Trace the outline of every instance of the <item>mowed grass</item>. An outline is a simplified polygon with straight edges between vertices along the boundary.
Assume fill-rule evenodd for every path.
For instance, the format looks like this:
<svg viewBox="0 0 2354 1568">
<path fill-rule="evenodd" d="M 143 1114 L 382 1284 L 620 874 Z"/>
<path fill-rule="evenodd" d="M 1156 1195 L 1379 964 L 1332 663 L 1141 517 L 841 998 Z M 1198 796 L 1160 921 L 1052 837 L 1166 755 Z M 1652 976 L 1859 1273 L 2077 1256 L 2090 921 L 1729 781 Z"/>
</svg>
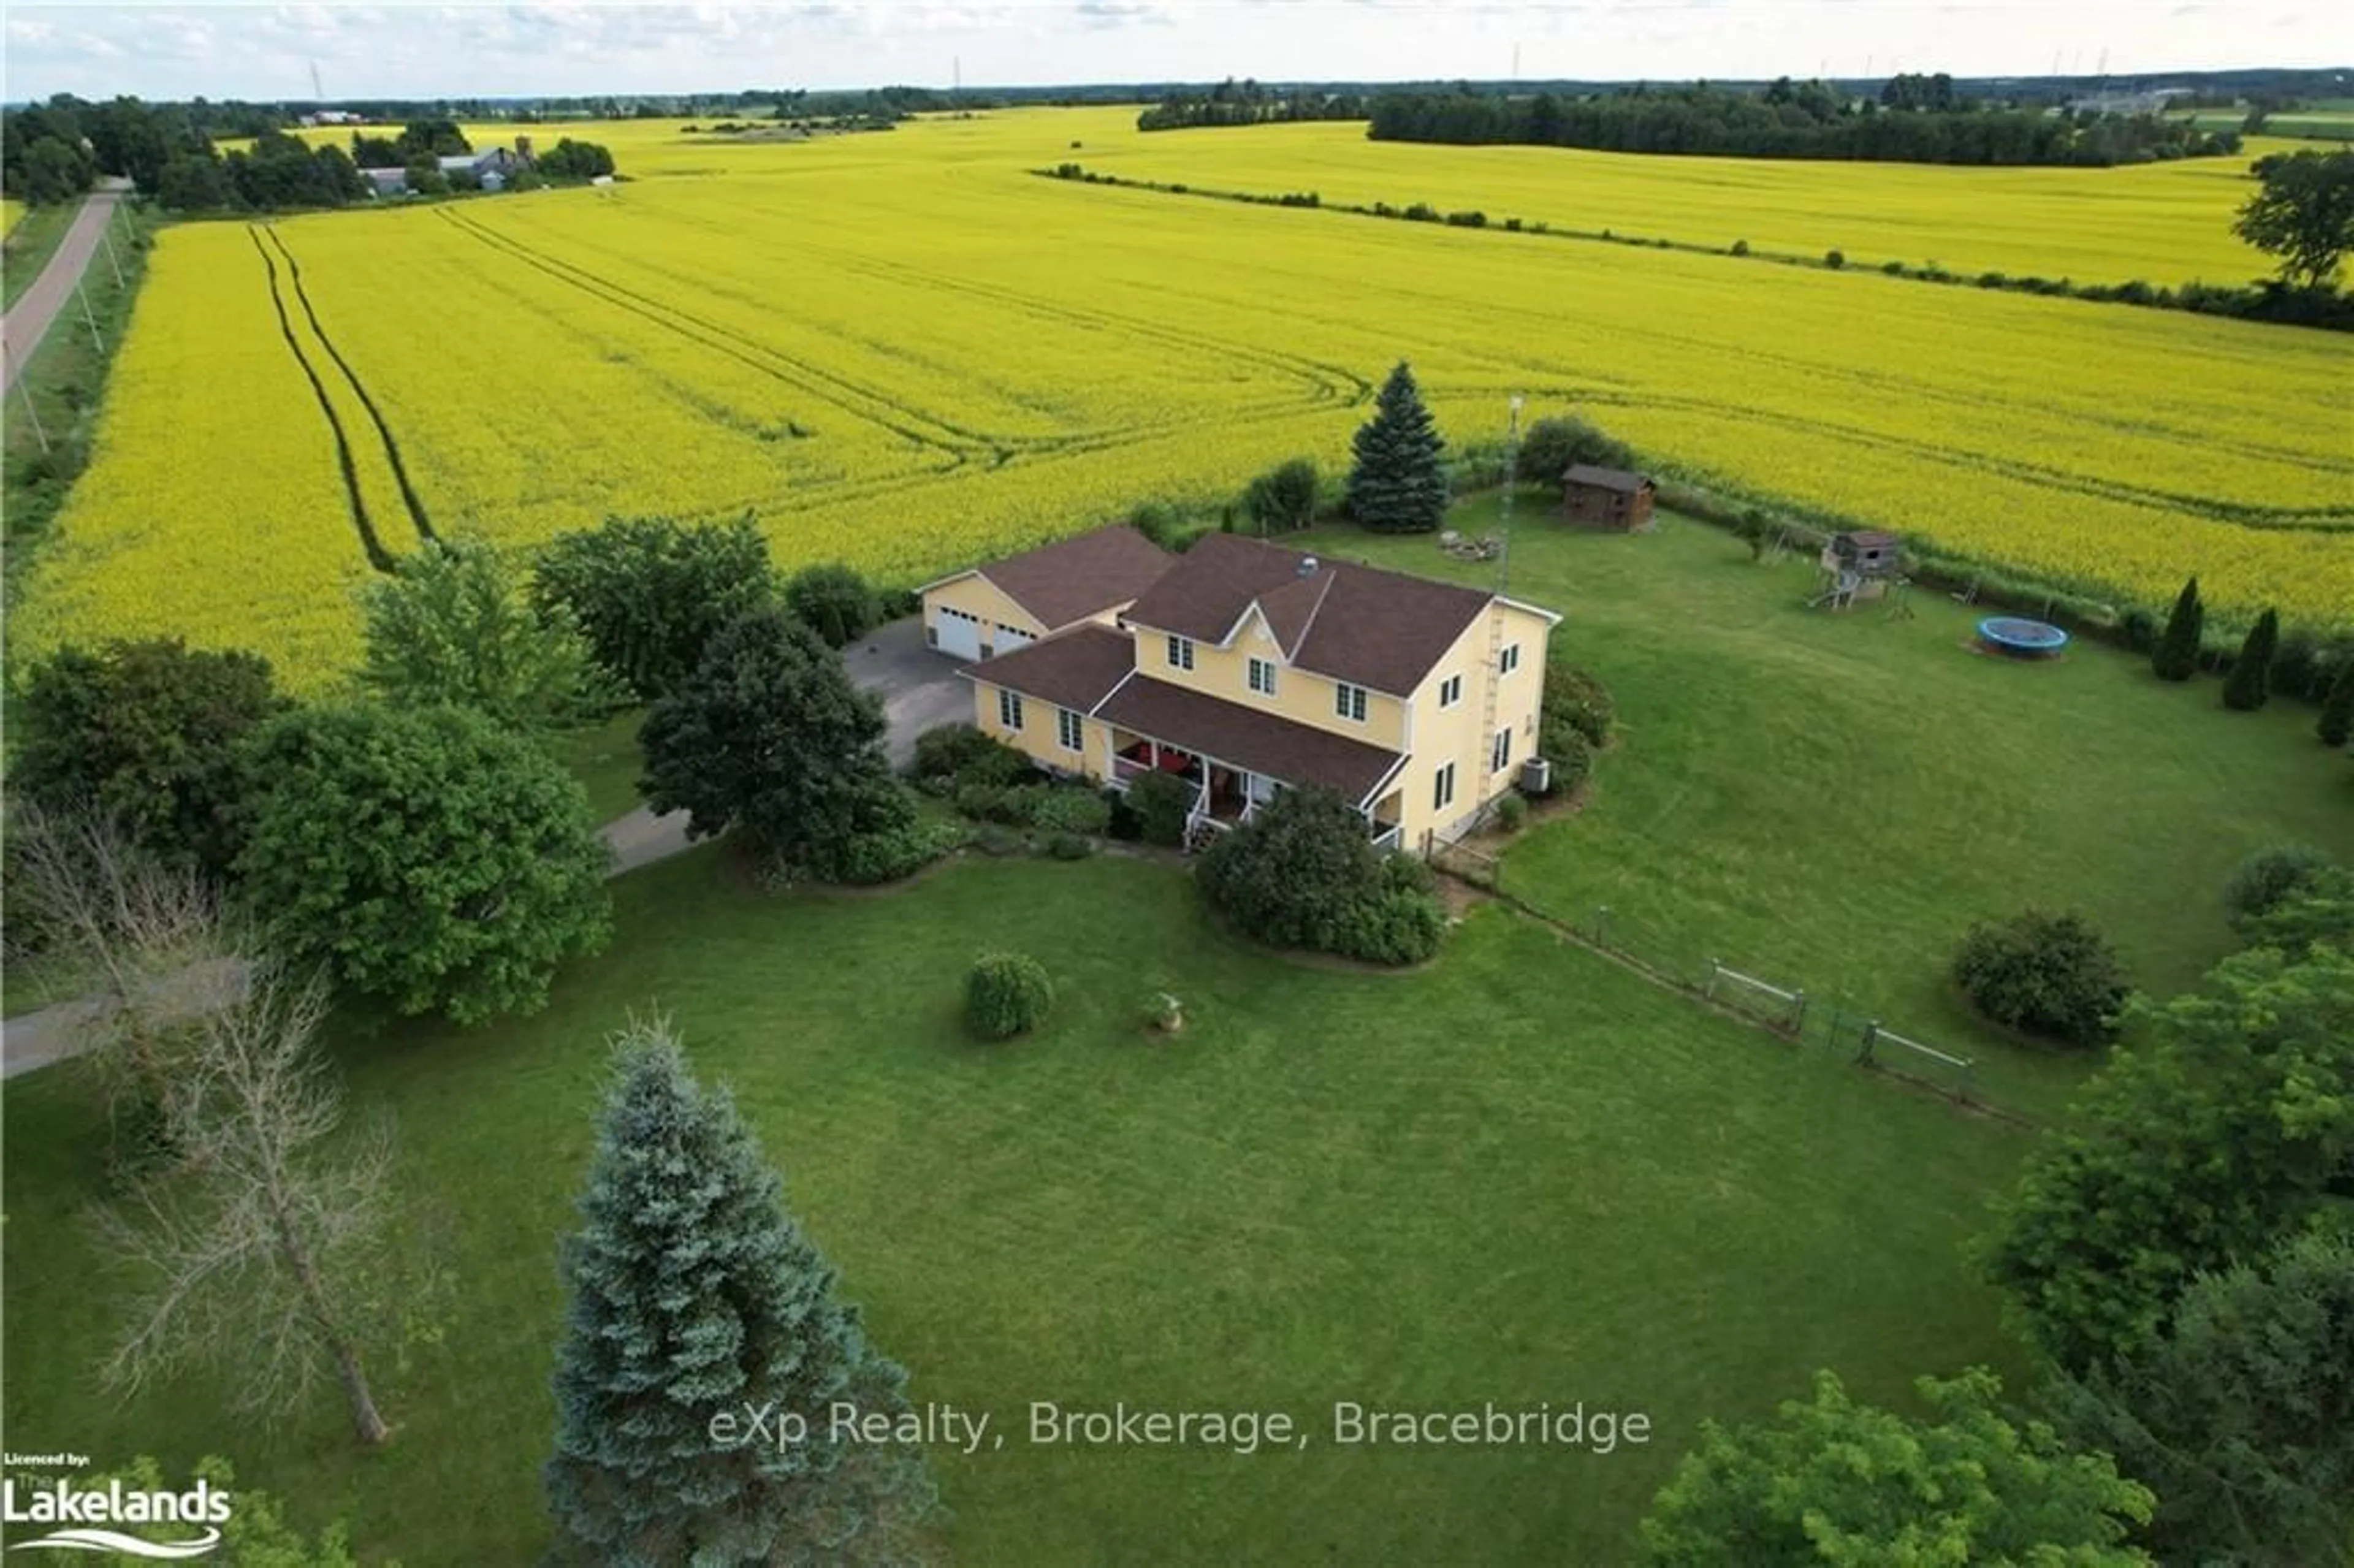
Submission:
<svg viewBox="0 0 2354 1568">
<path fill-rule="evenodd" d="M 706 850 L 620 879 L 617 946 L 567 976 L 546 1015 L 474 1033 L 423 1027 L 340 1043 L 355 1107 L 398 1116 L 401 1224 L 449 1287 L 407 1308 L 422 1334 L 371 1361 L 397 1438 L 376 1456 L 353 1451 L 330 1394 L 276 1431 L 226 1413 L 219 1387 L 192 1382 L 117 1407 L 91 1389 L 110 1298 L 93 1287 L 82 1213 L 101 1191 L 96 1115 L 67 1076 L 12 1083 L 5 1103 L 11 1440 L 182 1463 L 218 1451 L 307 1520 L 346 1513 L 366 1552 L 419 1563 L 529 1562 L 546 1541 L 537 1473 L 553 1429 L 546 1376 L 561 1306 L 554 1257 L 588 1157 L 608 1033 L 633 1008 L 668 1011 L 704 1074 L 729 1081 L 879 1342 L 912 1367 L 914 1396 L 994 1413 L 1002 1450 L 935 1454 L 963 1563 L 1612 1562 L 1702 1417 L 1755 1418 L 1830 1365 L 1865 1399 L 1903 1401 L 1914 1374 L 2016 1357 L 1960 1251 L 2027 1147 L 2021 1134 L 1721 1021 L 1492 906 L 1475 913 L 1432 967 L 1377 976 L 1295 964 L 1226 939 L 1201 919 L 1182 875 L 1158 862 L 966 862 L 880 895 L 750 894 Z M 1648 1413 L 1657 1436 L 1648 1446 L 1366 1452 L 1323 1441 L 1333 1401 L 1409 1407 L 1572 1406 Z M 1286 1452 L 1043 1449 L 1024 1441 L 1028 1402 L 1294 1412 L 1313 1440 Z M 1062 991 L 1055 1021 L 1035 1039 L 982 1049 L 958 1033 L 958 985 L 976 948 L 1003 944 L 1042 955 Z M 1150 1043 L 1140 1022 L 1155 990 L 1182 998 L 1189 1027 L 1174 1043 Z"/>
<path fill-rule="evenodd" d="M 644 708 L 634 706 L 599 724 L 566 732 L 555 737 L 555 755 L 583 785 L 588 795 L 593 820 L 603 824 L 626 814 L 640 804 L 635 787 L 643 765 L 636 736 L 646 714 Z"/>
<path fill-rule="evenodd" d="M 1869 604 L 1841 614 L 1805 609 L 1816 578 L 1811 557 L 1761 569 L 1725 531 L 1670 515 L 1648 536 L 1572 531 L 1532 490 L 1522 503 L 1513 537 L 1511 591 L 1565 614 L 1554 647 L 1600 675 L 1618 698 L 1622 726 L 1584 811 L 1534 827 L 1505 854 L 1507 888 L 1583 923 L 1606 906 L 1616 938 L 1690 975 L 1713 959 L 1881 1018 L 1889 1028 L 1980 1060 L 1982 1085 L 2001 1104 L 2052 1115 L 2092 1064 L 1999 1040 L 1964 1012 L 1945 980 L 1952 950 L 1970 923 L 2036 904 L 2082 909 L 2121 948 L 2141 986 L 2160 996 L 2188 989 L 2232 943 L 2219 900 L 2222 883 L 2241 856 L 2273 842 L 2311 842 L 2354 859 L 2354 769 L 2313 737 L 2313 708 L 2282 699 L 2253 715 L 2222 710 L 2213 678 L 2175 687 L 2154 680 L 2144 660 L 2080 640 L 2056 663 L 2022 665 L 1975 652 L 1973 626 L 1987 611 L 1917 589 L 1907 620 Z M 1434 576 L 1477 577 L 1422 538 L 1392 540 L 1336 529 L 1309 546 Z M 1496 530 L 1493 497 L 1463 507 L 1450 524 L 1469 534 Z"/>
<path fill-rule="evenodd" d="M 80 210 L 80 200 L 28 207 L 12 203 L 4 226 L 0 226 L 0 305 L 12 306 L 40 273 Z"/>
</svg>

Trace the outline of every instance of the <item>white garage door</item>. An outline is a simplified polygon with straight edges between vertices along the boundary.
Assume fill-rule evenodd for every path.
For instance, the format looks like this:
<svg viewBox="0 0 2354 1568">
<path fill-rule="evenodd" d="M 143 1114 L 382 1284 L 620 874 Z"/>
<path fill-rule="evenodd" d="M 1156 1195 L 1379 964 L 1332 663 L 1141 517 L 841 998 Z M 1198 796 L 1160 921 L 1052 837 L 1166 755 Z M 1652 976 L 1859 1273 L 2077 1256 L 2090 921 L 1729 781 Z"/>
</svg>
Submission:
<svg viewBox="0 0 2354 1568">
<path fill-rule="evenodd" d="M 982 622 L 977 617 L 950 608 L 941 607 L 937 610 L 934 627 L 936 647 L 945 654 L 966 660 L 977 660 L 981 655 Z"/>
<path fill-rule="evenodd" d="M 994 645 L 996 653 L 1002 653 L 1032 642 L 1034 639 L 1027 631 L 1001 623 L 997 623 Z"/>
</svg>

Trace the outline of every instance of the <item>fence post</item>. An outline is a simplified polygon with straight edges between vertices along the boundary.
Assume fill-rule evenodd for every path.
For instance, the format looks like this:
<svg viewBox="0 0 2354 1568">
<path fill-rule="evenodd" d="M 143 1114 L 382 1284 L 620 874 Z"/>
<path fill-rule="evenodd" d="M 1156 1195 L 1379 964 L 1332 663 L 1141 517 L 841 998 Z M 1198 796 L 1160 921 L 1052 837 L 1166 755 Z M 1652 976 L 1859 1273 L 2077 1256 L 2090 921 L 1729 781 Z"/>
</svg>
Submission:
<svg viewBox="0 0 2354 1568">
<path fill-rule="evenodd" d="M 1801 989 L 1794 993 L 1794 1014 L 1791 1026 L 1794 1038 L 1803 1038 L 1804 1025 L 1808 1005 L 1807 993 Z"/>
<path fill-rule="evenodd" d="M 1860 1065 L 1869 1065 L 1873 1061 L 1876 1039 L 1881 1031 L 1880 1022 L 1875 1019 L 1866 1021 L 1856 1062 Z"/>
<path fill-rule="evenodd" d="M 1974 1060 L 1964 1065 L 1960 1075 L 1960 1097 L 1964 1101 L 1976 1103 L 1978 1099 Z"/>
<path fill-rule="evenodd" d="M 1709 968 L 1709 976 L 1705 989 L 1705 995 L 1712 1000 L 1715 998 L 1717 980 L 1723 966 L 1712 957 L 1707 960 Z"/>
<path fill-rule="evenodd" d="M 1609 912 L 1608 906 L 1596 906 L 1595 914 L 1595 939 L 1597 946 L 1606 948 L 1609 946 L 1607 938 Z"/>
</svg>

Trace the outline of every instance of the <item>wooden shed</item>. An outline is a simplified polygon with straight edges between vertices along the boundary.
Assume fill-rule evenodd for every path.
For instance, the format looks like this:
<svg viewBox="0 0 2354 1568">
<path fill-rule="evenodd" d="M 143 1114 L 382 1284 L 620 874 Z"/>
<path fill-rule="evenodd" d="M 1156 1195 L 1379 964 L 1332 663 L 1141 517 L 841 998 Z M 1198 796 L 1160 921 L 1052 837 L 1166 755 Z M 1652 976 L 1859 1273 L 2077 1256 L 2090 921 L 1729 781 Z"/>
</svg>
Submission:
<svg viewBox="0 0 2354 1568">
<path fill-rule="evenodd" d="M 1896 535 L 1881 530 L 1863 529 L 1841 532 L 1832 535 L 1821 563 L 1828 568 L 1852 571 L 1864 579 L 1887 579 L 1899 574 L 1901 560 L 1901 542 Z"/>
<path fill-rule="evenodd" d="M 1569 521 L 1623 531 L 1645 531 L 1652 527 L 1655 484 L 1649 477 L 1626 471 L 1574 463 L 1564 473 L 1564 516 Z"/>
</svg>

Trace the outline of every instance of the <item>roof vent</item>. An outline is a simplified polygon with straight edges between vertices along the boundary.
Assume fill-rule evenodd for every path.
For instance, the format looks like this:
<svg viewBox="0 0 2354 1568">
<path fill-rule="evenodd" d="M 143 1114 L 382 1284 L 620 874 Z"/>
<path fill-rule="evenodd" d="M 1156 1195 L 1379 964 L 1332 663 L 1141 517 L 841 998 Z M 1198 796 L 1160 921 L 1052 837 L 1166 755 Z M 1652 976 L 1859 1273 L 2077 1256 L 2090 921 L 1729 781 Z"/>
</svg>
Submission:
<svg viewBox="0 0 2354 1568">
<path fill-rule="evenodd" d="M 1309 555 L 1301 556 L 1297 568 L 1297 575 L 1301 577 L 1307 577 L 1315 574 L 1320 569 L 1320 563 L 1316 556 Z"/>
</svg>

